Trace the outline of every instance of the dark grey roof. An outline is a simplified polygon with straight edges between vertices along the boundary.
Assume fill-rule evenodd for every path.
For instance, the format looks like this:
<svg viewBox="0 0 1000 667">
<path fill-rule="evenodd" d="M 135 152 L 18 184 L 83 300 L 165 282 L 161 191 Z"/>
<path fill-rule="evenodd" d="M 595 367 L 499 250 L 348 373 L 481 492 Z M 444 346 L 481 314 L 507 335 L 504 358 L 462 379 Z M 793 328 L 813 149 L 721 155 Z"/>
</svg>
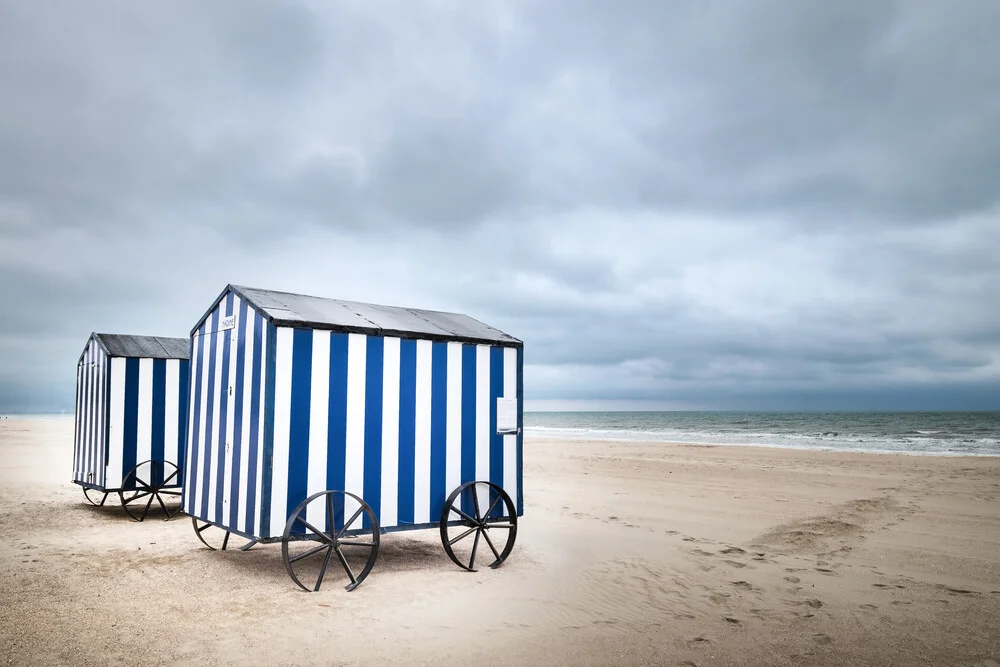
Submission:
<svg viewBox="0 0 1000 667">
<path fill-rule="evenodd" d="M 341 331 L 426 339 L 521 346 L 522 341 L 464 314 L 368 304 L 244 287 L 232 285 L 231 289 L 251 303 L 276 326 L 305 327 Z"/>
<path fill-rule="evenodd" d="M 183 338 L 95 333 L 94 335 L 109 356 L 116 357 L 170 359 L 189 359 L 189 339 Z"/>
</svg>

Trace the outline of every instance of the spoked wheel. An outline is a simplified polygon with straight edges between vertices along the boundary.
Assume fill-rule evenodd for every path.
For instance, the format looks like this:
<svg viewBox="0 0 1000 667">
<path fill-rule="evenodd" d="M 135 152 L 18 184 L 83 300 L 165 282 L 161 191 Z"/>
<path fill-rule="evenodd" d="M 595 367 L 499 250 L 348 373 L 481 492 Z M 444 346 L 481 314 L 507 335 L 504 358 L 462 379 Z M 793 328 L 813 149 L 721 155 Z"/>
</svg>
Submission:
<svg viewBox="0 0 1000 667">
<path fill-rule="evenodd" d="M 296 508 L 287 521 L 282 540 L 282 553 L 287 572 L 294 582 L 307 591 L 319 591 L 332 559 L 338 561 L 351 582 L 345 587 L 349 592 L 360 585 L 369 574 L 377 559 L 380 537 L 378 521 L 371 507 L 358 496 L 348 491 L 320 491 L 307 498 Z"/>
<path fill-rule="evenodd" d="M 83 491 L 86 499 L 93 505 L 99 507 L 103 506 L 109 494 L 108 492 L 104 492 L 89 488 L 84 487 Z M 98 503 L 97 497 L 100 496 L 100 500 Z"/>
<path fill-rule="evenodd" d="M 231 546 L 230 543 L 231 533 L 223 528 L 219 527 L 214 524 L 204 521 L 192 516 L 192 522 L 196 535 L 205 546 L 212 550 L 224 551 Z M 258 542 L 254 538 L 239 548 L 239 550 L 244 551 L 248 550 Z"/>
<path fill-rule="evenodd" d="M 130 517 L 137 521 L 143 521 L 155 500 L 167 521 L 180 511 L 180 470 L 171 462 L 156 460 L 149 460 L 138 464 L 123 478 L 122 489 L 119 494 L 123 507 Z"/>
<path fill-rule="evenodd" d="M 487 481 L 475 481 L 463 484 L 453 491 L 446 501 L 442 514 L 440 525 L 442 544 L 449 558 L 460 567 L 469 571 L 476 571 L 476 561 L 485 555 L 491 568 L 498 568 L 512 551 L 516 539 L 517 515 L 513 502 L 505 491 L 497 485 Z"/>
</svg>

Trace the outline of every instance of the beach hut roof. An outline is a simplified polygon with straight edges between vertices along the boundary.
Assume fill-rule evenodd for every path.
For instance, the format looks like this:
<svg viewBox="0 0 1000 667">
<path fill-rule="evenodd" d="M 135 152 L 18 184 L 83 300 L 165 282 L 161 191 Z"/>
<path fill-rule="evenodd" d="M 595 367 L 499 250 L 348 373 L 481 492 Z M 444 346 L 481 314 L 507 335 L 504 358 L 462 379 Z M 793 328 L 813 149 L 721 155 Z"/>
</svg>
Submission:
<svg viewBox="0 0 1000 667">
<path fill-rule="evenodd" d="M 322 329 L 340 332 L 372 334 L 377 335 L 515 346 L 522 346 L 522 341 L 464 314 L 370 304 L 231 285 L 223 292 L 192 330 L 192 335 L 230 289 L 246 300 L 275 326 Z"/>
<path fill-rule="evenodd" d="M 115 357 L 169 359 L 188 359 L 190 341 L 185 338 L 175 338 L 167 337 L 94 333 L 93 338 L 97 340 L 108 356 Z"/>
</svg>

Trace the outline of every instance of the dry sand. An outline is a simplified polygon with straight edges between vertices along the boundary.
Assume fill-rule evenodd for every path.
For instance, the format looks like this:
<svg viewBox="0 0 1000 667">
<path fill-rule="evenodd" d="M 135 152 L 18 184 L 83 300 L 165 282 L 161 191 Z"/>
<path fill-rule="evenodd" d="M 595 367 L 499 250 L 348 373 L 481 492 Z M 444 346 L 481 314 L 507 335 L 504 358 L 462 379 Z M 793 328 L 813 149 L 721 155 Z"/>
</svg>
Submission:
<svg viewBox="0 0 1000 667">
<path fill-rule="evenodd" d="M 70 483 L 72 420 L 8 420 L 0 420 L 0 652 L 4 664 L 532 664 L 631 665 L 998 665 L 1000 660 L 1000 458 L 926 457 L 667 444 L 605 443 L 528 439 L 525 445 L 526 510 L 515 551 L 503 568 L 470 574 L 460 571 L 445 557 L 434 531 L 388 534 L 374 572 L 358 590 L 349 594 L 329 578 L 320 593 L 302 593 L 286 576 L 277 544 L 244 551 L 210 552 L 196 540 L 188 519 L 132 521 L 114 504 L 99 509 L 86 504 L 80 488 Z"/>
</svg>

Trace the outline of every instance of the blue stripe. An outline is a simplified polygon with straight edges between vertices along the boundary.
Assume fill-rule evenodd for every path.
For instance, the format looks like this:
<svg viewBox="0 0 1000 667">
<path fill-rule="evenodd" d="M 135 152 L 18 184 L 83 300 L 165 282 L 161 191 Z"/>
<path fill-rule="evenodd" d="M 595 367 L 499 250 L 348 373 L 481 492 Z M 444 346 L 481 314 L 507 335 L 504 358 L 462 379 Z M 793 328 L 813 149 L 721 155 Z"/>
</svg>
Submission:
<svg viewBox="0 0 1000 667">
<path fill-rule="evenodd" d="M 286 516 L 292 512 L 307 496 L 309 440 L 311 397 L 311 380 L 313 333 L 311 329 L 297 329 L 293 331 L 293 336 L 289 446 L 287 466 L 287 491 Z M 293 532 L 304 533 L 305 527 L 297 523 L 293 528 Z"/>
<path fill-rule="evenodd" d="M 246 522 L 244 532 L 249 535 L 258 535 L 256 529 L 256 507 L 258 456 L 260 404 L 261 371 L 263 330 L 264 324 L 262 316 L 255 309 L 254 314 L 251 378 L 250 429 L 248 447 L 249 461 L 248 461 Z"/>
<path fill-rule="evenodd" d="M 475 481 L 476 465 L 476 361 L 477 355 L 476 344 L 462 344 L 462 353 L 461 450 L 461 483 Z M 471 494 L 463 494 L 463 511 L 470 514 L 475 511 L 471 499 Z"/>
<path fill-rule="evenodd" d="M 248 306 L 246 300 L 241 300 L 237 344 L 236 374 L 235 391 L 234 416 L 233 464 L 231 474 L 230 516 L 226 525 L 239 530 L 238 520 L 240 485 L 241 480 L 240 475 L 244 445 L 242 438 L 244 416 L 243 414 L 245 382 L 246 340 L 245 326 Z"/>
<path fill-rule="evenodd" d="M 127 358 L 126 362 L 125 377 L 125 396 L 123 438 L 123 452 L 122 475 L 126 475 L 136 466 L 137 442 L 139 363 L 139 358 Z M 135 489 L 134 481 L 128 488 Z"/>
<path fill-rule="evenodd" d="M 414 523 L 415 448 L 416 386 L 416 340 L 404 339 L 400 341 L 400 361 L 398 459 L 397 521 L 400 525 Z"/>
<path fill-rule="evenodd" d="M 194 506 L 198 483 L 196 466 L 199 461 L 201 440 L 200 436 L 201 414 L 201 398 L 203 389 L 201 380 L 204 361 L 204 344 L 207 321 L 197 332 L 196 339 L 192 339 L 192 346 L 195 350 L 192 374 L 192 379 L 194 391 L 193 402 L 193 430 L 190 457 L 187 462 L 191 468 L 189 479 L 185 480 L 184 494 L 186 503 L 186 510 L 188 514 L 195 515 Z"/>
<path fill-rule="evenodd" d="M 230 389 L 229 381 L 232 338 L 235 330 L 231 329 L 220 333 L 222 340 L 222 365 L 220 383 L 220 394 L 219 398 L 220 406 L 217 445 L 218 454 L 217 459 L 215 508 L 215 516 L 217 522 L 224 522 L 223 512 L 225 468 L 228 446 L 228 416 Z M 225 317 L 232 316 L 234 295 L 231 291 L 226 298 Z"/>
<path fill-rule="evenodd" d="M 189 384 L 191 380 L 189 372 L 190 364 L 188 360 L 182 359 L 179 364 L 178 409 L 178 444 L 177 465 L 179 473 L 175 481 L 177 486 L 182 484 L 187 457 L 186 452 L 188 430 L 187 429 Z"/>
<path fill-rule="evenodd" d="M 218 448 L 215 439 L 214 423 L 215 383 L 215 371 L 218 335 L 217 331 L 220 314 L 219 307 L 212 314 L 209 338 L 208 370 L 206 425 L 205 438 L 202 457 L 203 471 L 201 483 L 203 488 L 200 512 L 200 517 L 207 520 L 210 485 L 210 467 L 212 450 Z"/>
<path fill-rule="evenodd" d="M 363 498 L 372 509 L 376 517 L 380 517 L 382 444 L 382 416 L 384 349 L 384 339 L 376 336 L 367 336 L 366 343 L 365 432 L 364 441 L 364 489 Z M 364 527 L 368 527 L 368 520 L 366 515 Z"/>
<path fill-rule="evenodd" d="M 265 360 L 264 433 L 262 472 L 261 509 L 260 523 L 262 536 L 270 536 L 270 512 L 272 483 L 274 432 L 274 415 L 276 368 L 276 328 L 270 321 L 267 325 L 267 342 Z M 283 531 L 283 527 L 276 528 Z"/>
<path fill-rule="evenodd" d="M 503 454 L 503 444 L 504 436 L 497 433 L 497 399 L 503 395 L 504 373 L 504 347 L 490 347 L 490 427 L 490 481 L 502 489 L 504 485 Z M 497 517 L 501 515 L 502 508 L 497 507 L 492 516 Z M 490 503 L 495 499 L 491 496 Z"/>
<path fill-rule="evenodd" d="M 165 399 L 166 389 L 166 359 L 153 359 L 152 377 L 151 452 L 151 460 L 164 462 L 165 454 L 164 436 L 166 415 L 166 403 Z M 153 466 L 154 476 L 153 483 L 158 484 L 163 480 L 163 465 Z"/>
<path fill-rule="evenodd" d="M 523 515 L 524 510 L 523 505 L 523 427 L 523 348 L 517 348 L 517 424 L 519 428 L 517 436 L 517 452 L 516 459 L 517 481 L 517 497 L 514 501 L 516 505 L 518 516 Z"/>
<path fill-rule="evenodd" d="M 432 346 L 431 433 L 431 474 L 430 497 L 430 520 L 439 521 L 449 491 L 446 487 L 447 401 L 447 342 L 434 342 Z"/>
<path fill-rule="evenodd" d="M 346 463 L 345 459 L 346 447 L 346 424 L 348 365 L 348 334 L 332 333 L 330 339 L 329 390 L 328 407 L 327 462 L 326 484 L 328 490 L 345 490 Z M 336 494 L 334 512 L 336 529 L 341 528 L 344 520 L 343 496 Z"/>
</svg>

